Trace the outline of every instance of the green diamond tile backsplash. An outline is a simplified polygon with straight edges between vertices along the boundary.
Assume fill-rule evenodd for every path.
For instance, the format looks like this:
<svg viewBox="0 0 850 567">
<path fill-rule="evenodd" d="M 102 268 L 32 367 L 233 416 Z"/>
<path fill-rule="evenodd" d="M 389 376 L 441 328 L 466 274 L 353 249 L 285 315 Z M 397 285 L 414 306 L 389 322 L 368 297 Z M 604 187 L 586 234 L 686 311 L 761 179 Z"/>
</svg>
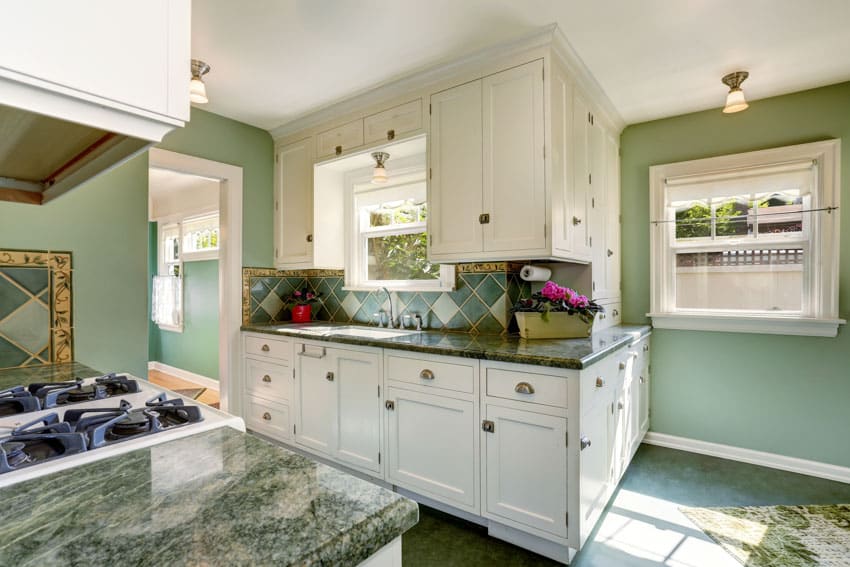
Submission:
<svg viewBox="0 0 850 567">
<path fill-rule="evenodd" d="M 408 315 L 420 314 L 424 328 L 483 334 L 502 334 L 517 330 L 510 309 L 520 295 L 529 295 L 531 286 L 518 277 L 521 264 L 506 263 L 460 265 L 458 268 L 456 288 L 453 292 L 391 292 L 395 314 Z M 321 301 L 313 305 L 313 319 L 346 323 L 375 323 L 374 313 L 390 310 L 383 291 L 343 291 L 344 272 L 309 270 L 293 272 L 254 268 L 243 268 L 243 321 L 247 324 L 279 323 L 290 320 L 290 314 L 283 306 L 283 300 L 296 289 L 307 288 L 320 294 Z"/>
<path fill-rule="evenodd" d="M 71 313 L 71 254 L 67 252 L 0 250 L 0 368 L 14 368 L 61 362 L 73 361 L 73 327 Z"/>
</svg>

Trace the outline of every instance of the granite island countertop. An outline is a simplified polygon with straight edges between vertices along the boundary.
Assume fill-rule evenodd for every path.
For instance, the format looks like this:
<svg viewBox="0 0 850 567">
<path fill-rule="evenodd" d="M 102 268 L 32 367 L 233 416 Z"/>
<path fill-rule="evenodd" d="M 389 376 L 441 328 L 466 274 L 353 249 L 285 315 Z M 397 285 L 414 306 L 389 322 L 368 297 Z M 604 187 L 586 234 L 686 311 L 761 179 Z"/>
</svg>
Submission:
<svg viewBox="0 0 850 567">
<path fill-rule="evenodd" d="M 560 368 L 577 369 L 586 368 L 624 346 L 649 333 L 652 328 L 647 325 L 621 325 L 597 332 L 585 339 L 523 339 L 516 335 L 476 335 L 464 333 L 425 331 L 389 338 L 367 338 L 335 334 L 332 328 L 351 326 L 346 324 L 317 321 L 310 324 L 242 325 L 242 331 L 264 333 L 340 343 L 497 361 L 521 363 Z M 319 333 L 312 329 L 327 327 L 325 332 Z"/>
<path fill-rule="evenodd" d="M 254 436 L 225 427 L 120 455 L 0 489 L 0 565 L 32 566 L 67 565 L 356 565 L 418 522 L 418 505 L 392 492 L 269 443 Z"/>
</svg>

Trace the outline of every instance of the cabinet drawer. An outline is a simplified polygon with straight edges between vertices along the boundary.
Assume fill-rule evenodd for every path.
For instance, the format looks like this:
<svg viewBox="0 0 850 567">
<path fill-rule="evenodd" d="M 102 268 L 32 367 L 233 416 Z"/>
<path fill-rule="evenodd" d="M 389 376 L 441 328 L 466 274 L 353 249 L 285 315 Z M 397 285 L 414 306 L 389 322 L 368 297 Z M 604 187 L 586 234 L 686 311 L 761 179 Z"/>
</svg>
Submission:
<svg viewBox="0 0 850 567">
<path fill-rule="evenodd" d="M 363 120 L 359 119 L 316 135 L 316 156 L 319 158 L 333 155 L 363 145 Z M 336 151 L 339 146 L 340 152 Z"/>
<path fill-rule="evenodd" d="M 366 117 L 363 122 L 364 126 L 364 137 L 366 143 L 393 139 L 404 133 L 420 129 L 422 124 L 421 99 L 418 99 Z"/>
<path fill-rule="evenodd" d="M 486 368 L 485 373 L 485 381 L 486 395 L 494 397 L 564 408 L 568 406 L 568 378 L 564 377 L 493 368 Z"/>
<path fill-rule="evenodd" d="M 282 361 L 289 362 L 291 355 L 291 342 L 287 340 L 257 336 L 245 336 L 245 354 L 267 357 Z"/>
<path fill-rule="evenodd" d="M 284 403 L 289 400 L 289 385 L 291 374 L 290 367 L 283 365 L 269 363 L 248 358 L 246 359 L 245 380 L 246 393 L 273 401 Z"/>
<path fill-rule="evenodd" d="M 603 313 L 598 314 L 594 323 L 593 330 L 597 331 L 621 324 L 622 320 L 622 305 L 620 301 L 610 302 L 601 301 L 600 304 L 604 309 Z"/>
<path fill-rule="evenodd" d="M 290 427 L 289 408 L 285 405 L 277 404 L 249 396 L 246 401 L 246 411 L 245 416 L 248 428 L 255 431 L 266 434 L 277 439 L 290 439 L 291 425 Z"/>
<path fill-rule="evenodd" d="M 445 362 L 427 361 L 389 355 L 387 359 L 387 379 L 395 381 L 421 385 L 468 393 L 474 393 L 474 370 L 472 366 Z"/>
<path fill-rule="evenodd" d="M 616 352 L 581 372 L 580 383 L 581 411 L 583 413 L 601 403 L 610 403 L 613 399 L 613 393 L 619 379 L 619 358 Z"/>
</svg>

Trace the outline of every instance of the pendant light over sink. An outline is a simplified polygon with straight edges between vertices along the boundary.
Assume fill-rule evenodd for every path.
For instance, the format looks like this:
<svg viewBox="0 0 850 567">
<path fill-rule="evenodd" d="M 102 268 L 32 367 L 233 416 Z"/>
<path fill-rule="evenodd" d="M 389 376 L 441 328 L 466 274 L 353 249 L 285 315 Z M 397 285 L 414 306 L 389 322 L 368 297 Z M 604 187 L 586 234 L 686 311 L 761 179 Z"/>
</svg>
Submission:
<svg viewBox="0 0 850 567">
<path fill-rule="evenodd" d="M 205 87 L 202 76 L 209 72 L 211 68 L 208 64 L 200 60 L 191 59 L 190 102 L 201 104 L 206 104 L 208 100 Z"/>
<path fill-rule="evenodd" d="M 373 171 L 373 176 L 371 182 L 374 184 L 387 184 L 388 178 L 384 163 L 389 159 L 390 155 L 385 152 L 374 152 L 370 155 L 375 159 L 376 165 Z"/>
<path fill-rule="evenodd" d="M 748 76 L 748 71 L 737 71 L 726 75 L 722 78 L 722 82 L 730 88 L 723 111 L 727 114 L 739 112 L 747 109 L 748 107 L 741 85 Z"/>
</svg>

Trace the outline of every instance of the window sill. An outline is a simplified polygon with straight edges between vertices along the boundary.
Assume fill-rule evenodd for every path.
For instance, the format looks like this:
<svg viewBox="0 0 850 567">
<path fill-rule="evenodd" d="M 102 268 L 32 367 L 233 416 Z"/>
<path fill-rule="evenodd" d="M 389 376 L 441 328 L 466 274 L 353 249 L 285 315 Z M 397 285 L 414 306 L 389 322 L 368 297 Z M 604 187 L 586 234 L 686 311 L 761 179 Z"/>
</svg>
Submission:
<svg viewBox="0 0 850 567">
<path fill-rule="evenodd" d="M 166 331 L 178 333 L 182 333 L 183 331 L 183 327 L 182 325 L 178 326 L 175 326 L 163 324 L 158 324 L 158 328 L 161 330 Z"/>
<path fill-rule="evenodd" d="M 184 262 L 200 261 L 218 259 L 219 255 L 219 249 L 215 249 L 186 252 L 183 253 L 181 259 Z"/>
<path fill-rule="evenodd" d="M 786 335 L 829 337 L 836 337 L 838 332 L 838 326 L 847 323 L 842 319 L 822 319 L 799 317 L 724 315 L 708 315 L 688 313 L 649 313 L 654 328 L 665 329 L 706 331 Z"/>
<path fill-rule="evenodd" d="M 432 286 L 410 285 L 378 285 L 374 286 L 360 285 L 344 285 L 342 289 L 345 291 L 379 291 L 385 287 L 392 292 L 450 292 L 456 290 L 455 286 Z"/>
</svg>

